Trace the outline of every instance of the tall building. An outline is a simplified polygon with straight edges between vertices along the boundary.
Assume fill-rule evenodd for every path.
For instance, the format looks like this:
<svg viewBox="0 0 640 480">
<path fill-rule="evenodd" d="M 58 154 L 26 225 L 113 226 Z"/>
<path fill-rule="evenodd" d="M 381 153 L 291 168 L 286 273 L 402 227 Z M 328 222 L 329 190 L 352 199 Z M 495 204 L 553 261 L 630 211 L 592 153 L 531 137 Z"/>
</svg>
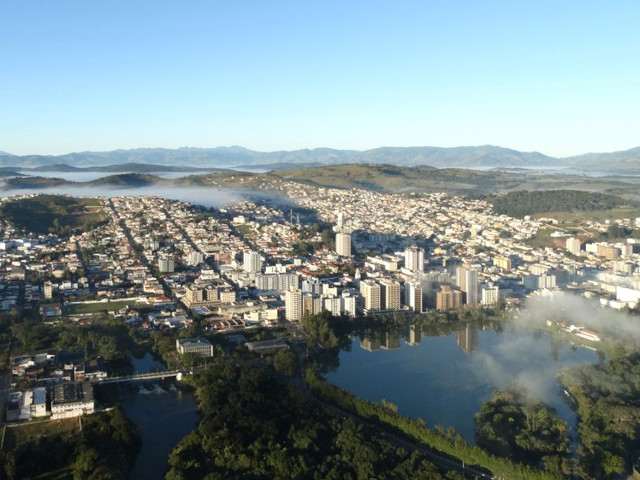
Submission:
<svg viewBox="0 0 640 480">
<path fill-rule="evenodd" d="M 481 291 L 481 304 L 484 306 L 494 306 L 498 304 L 499 300 L 499 286 L 484 286 Z"/>
<path fill-rule="evenodd" d="M 303 295 L 301 291 L 297 289 L 291 289 L 285 293 L 285 316 L 288 321 L 298 321 L 302 320 L 303 314 Z"/>
<path fill-rule="evenodd" d="M 192 250 L 189 254 L 187 258 L 187 264 L 191 266 L 197 266 L 203 262 L 204 260 L 204 254 L 201 252 L 197 250 Z"/>
<path fill-rule="evenodd" d="M 414 245 L 407 248 L 404 253 L 405 261 L 405 268 L 406 268 L 413 272 L 420 273 L 424 271 L 424 250 Z"/>
<path fill-rule="evenodd" d="M 243 254 L 243 270 L 248 273 L 257 273 L 261 271 L 262 267 L 263 260 L 259 253 L 254 251 L 245 251 Z"/>
<path fill-rule="evenodd" d="M 323 306 L 322 298 L 318 295 L 313 294 L 309 293 L 304 293 L 302 297 L 302 312 L 303 316 L 308 315 L 314 315 L 322 312 Z"/>
<path fill-rule="evenodd" d="M 376 311 L 381 309 L 381 290 L 380 285 L 370 279 L 368 279 L 360 282 L 360 292 L 363 297 L 365 313 L 372 311 Z"/>
<path fill-rule="evenodd" d="M 160 273 L 173 273 L 175 269 L 175 261 L 172 255 L 166 254 L 161 254 L 158 259 L 158 269 Z"/>
<path fill-rule="evenodd" d="M 456 309 L 462 307 L 462 292 L 459 290 L 451 288 L 449 285 L 443 285 L 437 293 L 436 296 L 436 309 L 439 311 L 446 311 Z"/>
<path fill-rule="evenodd" d="M 398 281 L 390 279 L 382 279 L 380 282 L 382 303 L 381 308 L 387 310 L 401 310 L 401 289 L 400 284 Z"/>
<path fill-rule="evenodd" d="M 461 291 L 466 294 L 466 304 L 471 305 L 477 305 L 479 302 L 479 289 L 478 272 L 475 270 L 462 265 L 456 268 L 456 282 Z"/>
<path fill-rule="evenodd" d="M 346 257 L 351 257 L 351 235 L 352 234 L 340 231 L 336 235 L 335 239 L 336 247 L 336 253 L 341 256 Z"/>
<path fill-rule="evenodd" d="M 43 295 L 45 299 L 51 299 L 53 296 L 53 286 L 51 282 L 45 282 L 43 286 Z"/>
<path fill-rule="evenodd" d="M 567 251 L 574 255 L 579 256 L 581 252 L 582 244 L 582 243 L 579 239 L 574 237 L 571 237 L 566 240 L 566 242 L 565 246 Z"/>
<path fill-rule="evenodd" d="M 420 282 L 409 282 L 405 284 L 405 302 L 413 311 L 422 313 L 423 309 L 422 288 Z"/>
</svg>

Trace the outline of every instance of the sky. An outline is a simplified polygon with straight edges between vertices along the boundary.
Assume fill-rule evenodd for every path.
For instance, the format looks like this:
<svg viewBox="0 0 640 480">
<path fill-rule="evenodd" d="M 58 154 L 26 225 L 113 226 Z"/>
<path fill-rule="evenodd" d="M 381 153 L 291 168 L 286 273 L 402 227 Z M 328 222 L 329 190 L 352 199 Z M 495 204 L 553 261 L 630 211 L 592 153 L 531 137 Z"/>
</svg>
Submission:
<svg viewBox="0 0 640 480">
<path fill-rule="evenodd" d="M 621 150 L 640 145 L 640 1 L 519 1 L 403 0 L 297 1 L 29 0 L 0 0 L 0 150 L 18 154 L 55 154 L 87 150 L 109 150 L 118 148 L 240 145 L 260 150 L 325 147 L 365 149 L 381 146 L 449 146 L 490 144 L 562 156 L 587 152 Z"/>
</svg>

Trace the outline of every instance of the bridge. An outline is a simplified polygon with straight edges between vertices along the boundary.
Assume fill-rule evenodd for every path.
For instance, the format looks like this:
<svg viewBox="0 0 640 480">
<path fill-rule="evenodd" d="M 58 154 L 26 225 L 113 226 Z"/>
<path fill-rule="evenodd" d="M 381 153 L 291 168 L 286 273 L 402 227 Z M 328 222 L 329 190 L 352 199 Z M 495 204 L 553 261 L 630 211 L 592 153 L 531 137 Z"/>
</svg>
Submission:
<svg viewBox="0 0 640 480">
<path fill-rule="evenodd" d="M 187 373 L 180 370 L 166 370 L 162 371 L 147 372 L 124 376 L 114 377 L 110 377 L 96 381 L 96 384 L 102 385 L 120 383 L 142 381 L 162 380 L 170 378 L 176 378 L 177 380 L 181 380 L 182 376 Z"/>
</svg>

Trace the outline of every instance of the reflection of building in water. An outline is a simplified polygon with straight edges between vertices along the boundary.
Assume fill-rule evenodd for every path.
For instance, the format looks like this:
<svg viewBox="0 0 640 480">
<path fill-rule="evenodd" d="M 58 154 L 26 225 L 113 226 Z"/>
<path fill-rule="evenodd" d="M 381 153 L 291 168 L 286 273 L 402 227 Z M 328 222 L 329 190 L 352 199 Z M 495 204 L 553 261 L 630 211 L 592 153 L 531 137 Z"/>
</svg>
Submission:
<svg viewBox="0 0 640 480">
<path fill-rule="evenodd" d="M 408 344 L 412 346 L 418 345 L 421 341 L 421 330 L 419 326 L 414 324 L 410 326 Z"/>
<path fill-rule="evenodd" d="M 477 346 L 477 332 L 475 328 L 469 325 L 467 325 L 464 329 L 457 332 L 457 343 L 458 347 L 466 353 L 469 353 L 475 350 Z"/>
<path fill-rule="evenodd" d="M 375 351 L 380 349 L 380 342 L 376 339 L 369 337 L 365 337 L 360 341 L 360 346 L 361 348 L 370 352 Z"/>
<path fill-rule="evenodd" d="M 400 337 L 399 333 L 395 332 L 386 332 L 384 342 L 384 344 L 380 347 L 387 350 L 396 349 L 400 347 Z"/>
</svg>

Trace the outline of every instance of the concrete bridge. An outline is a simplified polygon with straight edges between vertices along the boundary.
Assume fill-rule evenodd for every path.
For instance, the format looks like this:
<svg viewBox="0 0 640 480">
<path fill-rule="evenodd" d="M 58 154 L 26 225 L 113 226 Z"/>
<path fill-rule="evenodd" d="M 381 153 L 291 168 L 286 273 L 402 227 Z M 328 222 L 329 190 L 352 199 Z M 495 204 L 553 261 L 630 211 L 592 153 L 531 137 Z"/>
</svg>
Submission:
<svg viewBox="0 0 640 480">
<path fill-rule="evenodd" d="M 130 375 L 127 376 L 111 377 L 99 380 L 95 383 L 100 385 L 120 383 L 141 381 L 162 380 L 170 378 L 176 378 L 179 382 L 185 373 L 181 370 L 164 370 L 166 371 L 147 372 Z"/>
</svg>

